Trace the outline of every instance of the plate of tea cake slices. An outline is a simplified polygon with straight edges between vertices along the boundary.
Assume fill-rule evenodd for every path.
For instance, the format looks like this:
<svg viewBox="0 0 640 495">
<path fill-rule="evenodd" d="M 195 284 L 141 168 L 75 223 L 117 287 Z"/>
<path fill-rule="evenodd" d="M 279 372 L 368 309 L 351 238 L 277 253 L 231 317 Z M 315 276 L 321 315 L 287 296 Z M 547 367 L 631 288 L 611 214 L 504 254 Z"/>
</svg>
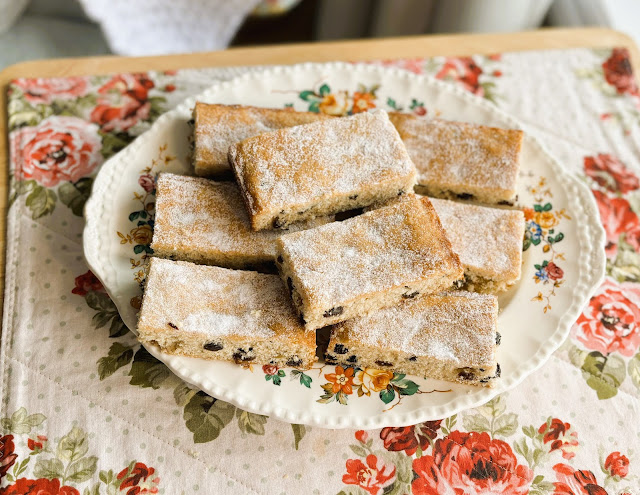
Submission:
<svg viewBox="0 0 640 495">
<path fill-rule="evenodd" d="M 441 418 L 478 405 L 513 387 L 540 367 L 563 342 L 582 308 L 604 276 L 604 235 L 590 191 L 562 167 L 537 139 L 523 132 L 517 121 L 488 102 L 453 85 L 405 71 L 364 64 L 330 63 L 275 67 L 219 83 L 160 117 L 147 132 L 103 165 L 85 208 L 84 254 L 89 265 L 115 303 L 125 324 L 151 353 L 185 381 L 216 397 L 246 410 L 290 422 L 333 428 L 369 428 L 408 425 Z"/>
</svg>

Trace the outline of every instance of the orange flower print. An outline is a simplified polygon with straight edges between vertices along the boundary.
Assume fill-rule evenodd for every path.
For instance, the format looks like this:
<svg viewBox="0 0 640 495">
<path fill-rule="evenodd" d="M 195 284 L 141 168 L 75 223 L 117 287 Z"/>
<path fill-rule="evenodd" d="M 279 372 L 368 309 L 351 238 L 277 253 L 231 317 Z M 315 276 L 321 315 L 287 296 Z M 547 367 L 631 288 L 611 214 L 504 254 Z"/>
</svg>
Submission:
<svg viewBox="0 0 640 495">
<path fill-rule="evenodd" d="M 346 114 L 348 105 L 346 92 L 342 91 L 333 94 L 328 94 L 324 96 L 322 101 L 318 105 L 320 112 L 325 114 L 337 116 L 341 116 Z"/>
<path fill-rule="evenodd" d="M 353 368 L 347 368 L 346 370 L 340 366 L 336 366 L 335 373 L 329 374 L 325 374 L 325 378 L 330 382 L 333 383 L 332 392 L 335 394 L 342 392 L 348 395 L 353 393 L 352 389 L 354 370 Z"/>
<path fill-rule="evenodd" d="M 533 219 L 534 217 L 535 212 L 534 211 L 532 208 L 528 208 L 524 207 L 523 210 L 524 216 L 526 221 L 529 221 Z"/>
<path fill-rule="evenodd" d="M 369 109 L 376 107 L 374 100 L 374 96 L 372 93 L 368 93 L 354 92 L 353 97 L 353 102 L 352 113 L 354 114 L 367 111 Z"/>
<path fill-rule="evenodd" d="M 534 217 L 534 221 L 543 228 L 546 229 L 552 228 L 558 224 L 558 220 L 555 216 L 551 211 L 544 211 L 542 212 L 535 212 Z"/>
</svg>

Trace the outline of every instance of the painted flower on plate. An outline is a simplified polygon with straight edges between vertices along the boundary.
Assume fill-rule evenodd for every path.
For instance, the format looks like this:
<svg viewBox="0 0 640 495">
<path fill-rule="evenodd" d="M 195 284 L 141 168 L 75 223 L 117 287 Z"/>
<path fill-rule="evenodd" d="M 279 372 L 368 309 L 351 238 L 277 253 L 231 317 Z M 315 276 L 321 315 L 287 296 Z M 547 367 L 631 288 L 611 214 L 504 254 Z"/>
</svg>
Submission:
<svg viewBox="0 0 640 495">
<path fill-rule="evenodd" d="M 640 345 L 640 285 L 631 283 L 619 283 L 607 278 L 598 290 L 580 316 L 573 328 L 574 337 L 589 349 L 601 352 L 605 356 L 613 352 L 618 352 L 625 356 L 633 356 Z"/>
<path fill-rule="evenodd" d="M 340 366 L 336 366 L 335 373 L 325 374 L 326 379 L 333 384 L 332 391 L 335 394 L 342 392 L 347 395 L 352 394 L 353 390 L 352 390 L 354 370 L 353 368 L 349 368 L 345 369 Z"/>
<path fill-rule="evenodd" d="M 63 181 L 76 182 L 81 178 L 90 174 L 102 161 L 101 149 L 102 145 L 97 126 L 90 124 L 80 118 L 65 116 L 50 116 L 35 127 L 23 127 L 10 133 L 11 158 L 16 179 L 21 180 L 35 179 L 40 185 L 51 188 Z"/>
<path fill-rule="evenodd" d="M 380 370 L 371 368 L 366 368 L 356 372 L 353 379 L 353 385 L 358 387 L 358 395 L 360 396 L 365 395 L 370 396 L 371 392 L 376 393 L 386 389 L 393 377 L 393 372 Z"/>
</svg>

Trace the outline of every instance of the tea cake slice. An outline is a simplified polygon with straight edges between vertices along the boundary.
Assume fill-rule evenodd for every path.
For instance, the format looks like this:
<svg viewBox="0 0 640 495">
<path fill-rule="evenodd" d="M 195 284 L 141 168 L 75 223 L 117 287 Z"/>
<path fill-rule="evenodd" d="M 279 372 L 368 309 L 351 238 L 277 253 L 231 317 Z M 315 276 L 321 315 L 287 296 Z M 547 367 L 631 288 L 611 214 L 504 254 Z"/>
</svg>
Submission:
<svg viewBox="0 0 640 495">
<path fill-rule="evenodd" d="M 151 246 L 156 256 L 205 264 L 244 269 L 264 269 L 275 260 L 275 242 L 285 231 L 264 231 L 256 232 L 251 229 L 248 217 L 237 185 L 231 182 L 216 182 L 201 178 L 162 173 L 158 177 L 156 187 L 156 211 L 153 238 Z M 331 221 L 333 217 L 320 217 L 312 220 L 291 225 L 288 231 L 292 232 L 321 225 Z"/>
<path fill-rule="evenodd" d="M 289 108 L 280 109 L 235 105 L 208 104 L 197 101 L 193 111 L 192 123 L 193 127 L 192 144 L 193 148 L 192 159 L 196 175 L 209 177 L 218 176 L 230 171 L 227 155 L 230 146 L 250 137 L 274 130 L 308 123 L 329 118 L 327 115 L 313 112 L 299 112 Z"/>
<path fill-rule="evenodd" d="M 229 150 L 229 160 L 243 195 L 253 229 L 258 230 L 284 227 L 297 221 L 362 207 L 412 190 L 416 180 L 416 170 L 397 132 L 383 110 L 341 118 L 330 119 L 262 134 L 231 146 Z"/>
<path fill-rule="evenodd" d="M 500 335 L 497 331 L 498 303 L 496 296 L 456 291 L 411 300 L 396 306 L 380 310 L 365 317 L 355 318 L 333 326 L 326 357 L 328 363 L 354 367 L 379 369 L 472 385 L 493 386 L 496 378 L 500 376 L 500 367 L 496 360 L 496 349 L 500 341 Z"/>
<path fill-rule="evenodd" d="M 454 251 L 459 257 L 464 269 L 465 276 L 460 288 L 480 293 L 498 293 L 506 290 L 521 278 L 522 248 L 525 225 L 523 211 L 492 208 L 438 199 L 425 199 L 426 202 L 430 200 L 437 213 Z"/>
<path fill-rule="evenodd" d="M 276 275 L 198 265 L 186 262 L 151 258 L 138 325 L 138 338 L 142 343 L 155 344 L 165 353 L 208 359 L 223 360 L 240 363 L 270 364 L 308 369 L 316 360 L 315 334 L 304 330 L 290 301 L 286 289 Z"/>
<path fill-rule="evenodd" d="M 276 264 L 283 280 L 289 288 L 294 302 L 304 321 L 307 329 L 312 330 L 369 313 L 383 307 L 392 306 L 404 300 L 444 290 L 463 277 L 463 271 L 458 257 L 453 251 L 431 203 L 413 197 L 344 221 L 329 224 L 309 230 L 284 235 L 277 242 Z"/>
<path fill-rule="evenodd" d="M 503 129 L 468 123 L 434 119 L 426 119 L 407 114 L 391 113 L 389 117 L 396 127 L 418 171 L 416 192 L 437 198 L 471 200 L 488 204 L 513 205 L 517 199 L 516 189 L 523 132 L 519 130 Z"/>
</svg>

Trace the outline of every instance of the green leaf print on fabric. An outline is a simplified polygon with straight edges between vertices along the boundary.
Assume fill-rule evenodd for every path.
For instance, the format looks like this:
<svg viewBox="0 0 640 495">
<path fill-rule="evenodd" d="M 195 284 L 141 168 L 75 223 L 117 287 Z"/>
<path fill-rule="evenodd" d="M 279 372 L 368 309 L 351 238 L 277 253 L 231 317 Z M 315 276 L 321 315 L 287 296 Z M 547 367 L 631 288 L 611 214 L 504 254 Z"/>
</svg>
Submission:
<svg viewBox="0 0 640 495">
<path fill-rule="evenodd" d="M 46 215 L 50 214 L 54 211 L 57 198 L 55 191 L 46 188 L 38 184 L 35 184 L 27 196 L 25 204 L 30 210 L 34 220 Z"/>
<path fill-rule="evenodd" d="M 11 415 L 11 417 L 1 419 L 0 423 L 5 431 L 17 434 L 27 434 L 31 432 L 32 428 L 38 426 L 43 423 L 46 418 L 43 414 L 36 414 L 28 415 L 27 410 L 23 407 L 21 407 Z"/>
<path fill-rule="evenodd" d="M 634 385 L 640 390 L 640 353 L 637 353 L 628 363 L 628 373 Z"/>
<path fill-rule="evenodd" d="M 41 459 L 41 458 L 37 460 L 34 470 L 34 475 L 38 478 L 48 478 L 46 479 L 62 478 L 64 473 L 64 467 L 63 462 L 56 458 L 48 459 Z"/>
<path fill-rule="evenodd" d="M 185 406 L 183 415 L 187 427 L 193 434 L 193 439 L 195 443 L 203 443 L 211 441 L 217 438 L 224 427 L 228 425 L 234 417 L 236 409 L 233 405 L 213 398 L 201 391 L 194 394 Z"/>
<path fill-rule="evenodd" d="M 265 425 L 268 419 L 268 416 L 253 413 L 237 409 L 236 414 L 238 421 L 238 426 L 241 431 L 246 434 L 263 435 L 265 434 Z"/>
<path fill-rule="evenodd" d="M 72 462 L 77 460 L 84 456 L 88 451 L 88 441 L 86 433 L 82 430 L 76 427 L 74 427 L 69 433 L 60 440 L 57 449 L 57 456 L 61 461 Z"/>
<path fill-rule="evenodd" d="M 109 333 L 109 338 L 114 338 L 119 337 L 128 333 L 128 329 L 122 320 L 115 305 L 106 293 L 99 291 L 88 291 L 85 296 L 85 300 L 88 306 L 98 312 L 92 317 L 92 323 L 96 329 L 102 328 L 110 322 Z"/>
<path fill-rule="evenodd" d="M 468 431 L 485 432 L 489 433 L 493 437 L 507 437 L 513 435 L 519 426 L 516 413 L 505 413 L 506 409 L 506 401 L 502 396 L 498 396 L 476 409 L 479 414 L 469 414 L 463 417 L 463 422 L 464 426 Z"/>
<path fill-rule="evenodd" d="M 299 449 L 299 445 L 301 441 L 307 433 L 307 426 L 300 424 L 291 424 L 294 436 L 294 446 L 297 451 Z"/>
<path fill-rule="evenodd" d="M 171 374 L 170 370 L 161 362 L 153 357 L 142 345 L 135 354 L 129 376 L 131 376 L 130 384 L 139 386 L 143 388 L 149 388 L 158 389 L 161 385 Z"/>
<path fill-rule="evenodd" d="M 624 360 L 616 354 L 609 354 L 607 357 L 598 351 L 587 352 L 574 347 L 568 352 L 572 363 L 581 368 L 587 385 L 596 391 L 599 400 L 608 399 L 617 395 L 618 389 L 626 377 L 626 368 Z"/>
<path fill-rule="evenodd" d="M 97 468 L 97 464 L 98 458 L 94 456 L 88 456 L 90 457 L 83 458 L 69 465 L 67 473 L 65 477 L 66 481 L 72 481 L 76 483 L 81 483 L 91 479 Z"/>
<path fill-rule="evenodd" d="M 84 206 L 90 195 L 93 182 L 93 179 L 89 178 L 83 178 L 74 183 L 70 182 L 66 182 L 60 185 L 58 189 L 58 195 L 62 203 L 69 207 L 74 215 L 82 217 Z"/>
<path fill-rule="evenodd" d="M 127 365 L 132 360 L 134 352 L 132 347 L 126 346 L 118 342 L 114 342 L 110 347 L 108 355 L 97 360 L 98 368 L 98 372 L 100 380 L 103 380 L 111 375 L 120 368 Z"/>
</svg>

